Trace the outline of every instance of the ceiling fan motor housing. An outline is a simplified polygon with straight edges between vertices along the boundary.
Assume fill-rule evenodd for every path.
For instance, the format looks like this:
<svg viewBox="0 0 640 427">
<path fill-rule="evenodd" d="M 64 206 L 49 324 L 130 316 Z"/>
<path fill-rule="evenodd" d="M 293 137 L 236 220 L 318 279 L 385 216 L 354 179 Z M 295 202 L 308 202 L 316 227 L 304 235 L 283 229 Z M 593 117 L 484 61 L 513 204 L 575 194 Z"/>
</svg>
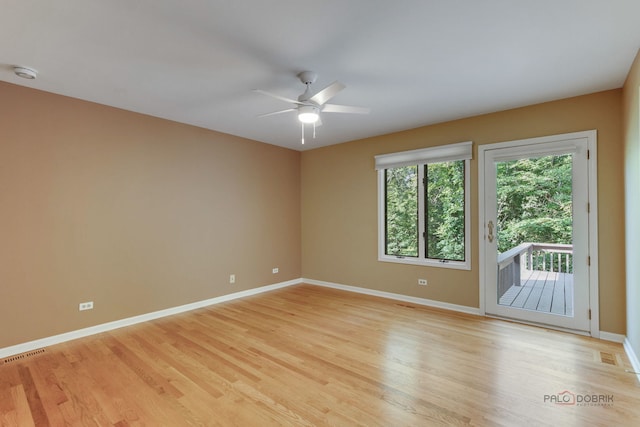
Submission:
<svg viewBox="0 0 640 427">
<path fill-rule="evenodd" d="M 303 84 L 308 85 L 315 83 L 317 79 L 317 74 L 311 71 L 303 71 L 298 74 L 298 78 L 300 79 Z"/>
</svg>

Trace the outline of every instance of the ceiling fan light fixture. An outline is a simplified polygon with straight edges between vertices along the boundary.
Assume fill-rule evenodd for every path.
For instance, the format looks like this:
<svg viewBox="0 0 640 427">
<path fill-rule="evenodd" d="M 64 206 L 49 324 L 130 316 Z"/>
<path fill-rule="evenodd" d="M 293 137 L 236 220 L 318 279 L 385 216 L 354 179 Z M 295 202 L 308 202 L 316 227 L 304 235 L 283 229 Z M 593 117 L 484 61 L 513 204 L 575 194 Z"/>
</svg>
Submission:
<svg viewBox="0 0 640 427">
<path fill-rule="evenodd" d="M 298 118 L 300 122 L 305 123 L 316 123 L 319 118 L 319 108 L 313 106 L 306 105 L 298 107 Z"/>
</svg>

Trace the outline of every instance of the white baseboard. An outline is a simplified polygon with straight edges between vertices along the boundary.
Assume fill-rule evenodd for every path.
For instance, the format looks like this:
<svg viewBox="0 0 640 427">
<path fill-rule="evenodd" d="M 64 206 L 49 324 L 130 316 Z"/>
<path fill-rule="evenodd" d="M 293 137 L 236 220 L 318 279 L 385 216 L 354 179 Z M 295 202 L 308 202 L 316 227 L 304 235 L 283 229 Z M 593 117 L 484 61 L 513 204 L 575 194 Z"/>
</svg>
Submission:
<svg viewBox="0 0 640 427">
<path fill-rule="evenodd" d="M 469 314 L 476 315 L 481 315 L 480 309 L 476 308 L 416 297 L 359 287 L 309 279 L 300 278 L 234 293 L 196 302 L 102 324 L 24 343 L 0 349 L 0 359 L 35 350 L 45 347 L 104 332 L 197 309 L 275 290 L 303 283 L 374 296 Z M 622 343 L 631 362 L 634 372 L 640 372 L 640 362 L 627 338 L 623 335 L 606 332 L 600 332 L 600 339 Z M 637 377 L 640 381 L 640 373 Z"/>
<path fill-rule="evenodd" d="M 628 339 L 629 338 L 625 338 L 623 345 L 626 353 L 630 361 L 633 370 L 636 374 L 639 382 L 640 382 L 640 360 L 636 354 Z"/>
<path fill-rule="evenodd" d="M 425 306 L 450 310 L 453 311 L 476 315 L 480 315 L 480 310 L 477 308 L 453 304 L 439 301 L 416 297 L 365 288 L 322 281 L 311 279 L 303 278 L 302 281 L 304 283 L 331 288 L 358 293 L 375 296 L 412 303 Z"/>
<path fill-rule="evenodd" d="M 4 348 L 0 348 L 0 359 L 72 340 L 132 325 L 164 317 L 189 311 L 237 299 L 259 294 L 278 289 L 302 283 L 302 279 L 295 279 L 288 281 L 264 286 L 234 293 L 175 307 L 102 324 L 53 336 L 24 343 Z"/>
<path fill-rule="evenodd" d="M 599 332 L 599 337 L 597 338 L 604 340 L 618 343 L 622 343 L 624 342 L 626 338 L 624 335 L 613 333 L 602 331 Z"/>
</svg>

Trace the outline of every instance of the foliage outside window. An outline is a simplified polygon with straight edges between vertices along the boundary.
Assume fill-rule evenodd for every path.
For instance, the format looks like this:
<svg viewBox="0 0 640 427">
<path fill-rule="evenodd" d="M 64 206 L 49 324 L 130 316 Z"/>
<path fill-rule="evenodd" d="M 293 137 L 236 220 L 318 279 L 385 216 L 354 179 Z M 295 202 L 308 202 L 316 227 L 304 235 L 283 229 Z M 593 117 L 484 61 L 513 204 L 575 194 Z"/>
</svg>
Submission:
<svg viewBox="0 0 640 427">
<path fill-rule="evenodd" d="M 468 170 L 471 153 L 471 143 L 464 143 L 375 157 L 379 174 L 379 196 L 380 200 L 379 217 L 379 260 L 385 261 L 469 269 L 470 265 L 469 255 Z"/>
<path fill-rule="evenodd" d="M 497 207 L 498 251 L 502 253 L 525 242 L 538 242 L 558 244 L 573 244 L 573 200 L 572 154 L 565 154 L 496 162 L 497 196 Z M 550 254 L 541 254 L 535 258 L 540 262 L 544 259 L 547 264 L 552 266 L 553 271 L 573 272 L 573 266 L 569 265 L 562 271 L 561 259 Z"/>
<path fill-rule="evenodd" d="M 386 178 L 386 249 L 385 254 L 391 255 L 417 257 L 419 244 L 418 233 L 418 204 L 417 165 L 385 170 Z"/>
<path fill-rule="evenodd" d="M 524 242 L 538 242 L 568 244 L 572 244 L 572 154 L 534 158 L 528 158 L 497 163 L 497 204 L 499 237 L 498 244 L 498 252 L 504 252 Z"/>
<path fill-rule="evenodd" d="M 425 165 L 426 193 L 426 258 L 464 261 L 465 255 L 465 161 L 455 161 L 453 162 L 436 163 Z"/>
</svg>

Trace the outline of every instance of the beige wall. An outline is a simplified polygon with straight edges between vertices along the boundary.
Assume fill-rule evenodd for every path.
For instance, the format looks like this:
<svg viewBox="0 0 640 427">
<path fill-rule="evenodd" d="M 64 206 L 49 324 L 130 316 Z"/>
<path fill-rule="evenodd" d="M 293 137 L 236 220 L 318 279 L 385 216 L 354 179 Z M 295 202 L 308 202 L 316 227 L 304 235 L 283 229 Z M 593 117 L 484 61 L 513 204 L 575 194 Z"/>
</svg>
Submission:
<svg viewBox="0 0 640 427">
<path fill-rule="evenodd" d="M 300 153 L 219 133 L 0 82 L 0 326 L 0 348 L 119 319 L 300 277 Z M 78 312 L 79 302 L 95 301 L 94 311 Z M 237 274 L 237 284 L 228 284 L 229 273 Z M 271 268 L 279 266 L 280 274 L 272 275 Z"/>
<path fill-rule="evenodd" d="M 302 153 L 302 274 L 307 278 L 386 291 L 473 307 L 479 306 L 477 165 L 477 159 L 473 159 L 471 177 L 472 271 L 465 271 L 377 262 L 377 184 L 374 166 L 374 155 L 471 140 L 476 144 L 483 144 L 594 129 L 598 131 L 600 286 L 601 330 L 615 333 L 625 333 L 625 276 L 624 247 L 623 154 L 621 89 L 469 118 L 309 151 Z M 429 287 L 418 287 L 417 280 L 420 276 L 428 279 Z"/>
<path fill-rule="evenodd" d="M 639 195 L 640 183 L 640 122 L 639 118 L 640 112 L 640 52 L 636 57 L 623 89 L 625 157 L 626 231 L 626 251 L 627 257 L 626 276 L 627 282 L 626 289 L 627 305 L 626 309 L 627 315 L 627 337 L 636 355 L 640 358 L 640 220 L 640 199 Z"/>
<path fill-rule="evenodd" d="M 482 144 L 592 129 L 598 129 L 600 277 L 601 330 L 625 334 L 625 291 L 623 173 L 622 90 L 615 90 L 460 120 L 300 153 L 210 131 L 0 82 L 0 323 L 0 348 L 90 326 L 273 283 L 304 277 L 398 293 L 473 307 L 478 307 L 477 164 L 472 160 L 472 271 L 460 271 L 377 262 L 376 176 L 372 158 L 378 154 L 470 140 Z M 624 90 L 627 174 L 640 178 L 637 112 L 640 67 L 636 62 Z M 96 309 L 78 313 L 78 303 L 93 300 Z M 417 287 L 417 277 L 429 278 L 429 287 Z M 636 344 L 640 342 L 638 327 L 629 326 Z M 239 278 L 235 286 L 227 283 L 231 272 Z M 635 196 L 637 186 L 628 186 L 627 193 Z M 627 271 L 640 276 L 631 262 Z M 271 267 L 279 267 L 280 274 L 272 275 Z M 626 215 L 638 214 L 639 205 Z M 638 292 L 637 282 L 630 292 Z"/>
</svg>

